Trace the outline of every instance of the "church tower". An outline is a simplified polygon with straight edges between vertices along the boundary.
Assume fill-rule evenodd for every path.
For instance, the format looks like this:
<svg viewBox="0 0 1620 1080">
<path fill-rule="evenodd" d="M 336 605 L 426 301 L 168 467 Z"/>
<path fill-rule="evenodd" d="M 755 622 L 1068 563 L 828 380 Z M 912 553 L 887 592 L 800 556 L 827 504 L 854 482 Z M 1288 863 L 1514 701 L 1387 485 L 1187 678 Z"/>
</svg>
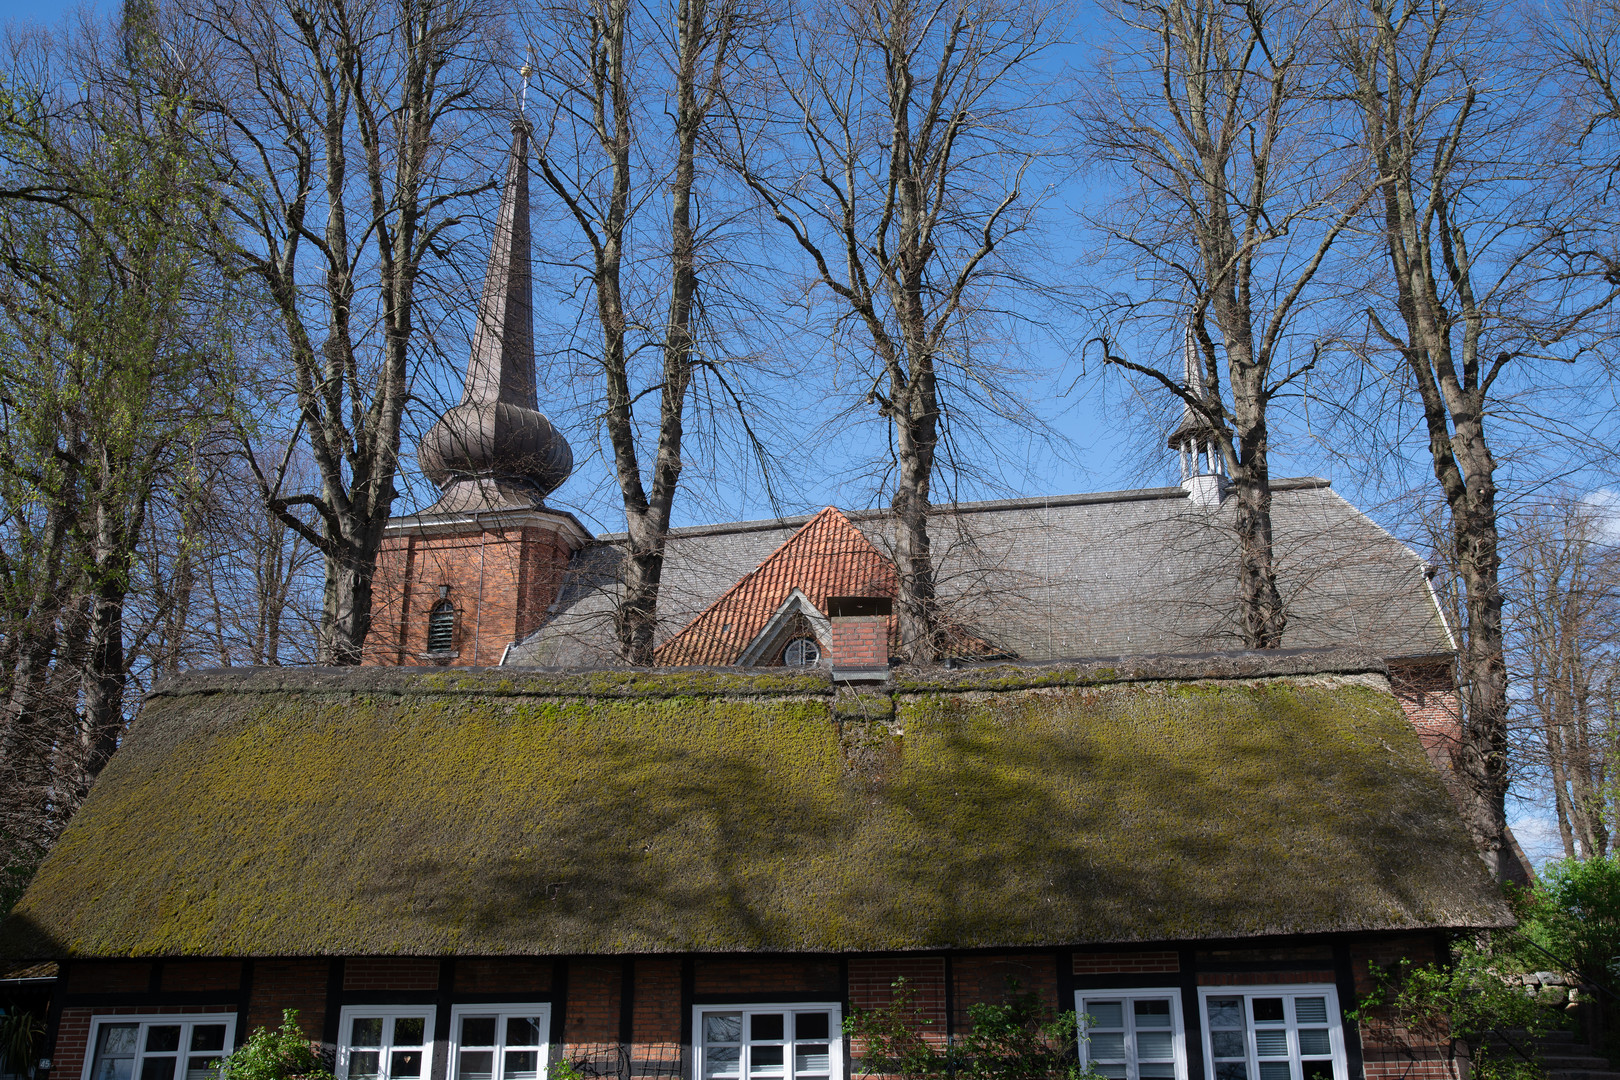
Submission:
<svg viewBox="0 0 1620 1080">
<path fill-rule="evenodd" d="M 1222 435 L 1208 419 L 1188 405 L 1184 404 L 1180 423 L 1168 438 L 1168 447 L 1179 454 L 1182 486 L 1188 491 L 1190 500 L 1199 506 L 1218 506 L 1224 496 L 1226 487 L 1225 462 L 1221 452 Z M 1208 394 L 1193 328 L 1189 322 L 1184 340 L 1184 387 L 1195 397 L 1202 399 Z"/>
<path fill-rule="evenodd" d="M 538 409 L 534 358 L 526 122 L 513 126 L 513 142 L 461 400 L 427 431 L 417 446 L 423 472 L 441 489 L 441 498 L 421 513 L 392 519 L 387 526 L 375 577 L 373 627 L 366 646 L 367 663 L 395 665 L 446 664 L 463 666 L 499 664 L 507 647 L 537 629 L 556 598 L 569 558 L 592 538 L 573 516 L 547 508 L 543 499 L 567 478 L 573 463 L 570 445 Z"/>
</svg>

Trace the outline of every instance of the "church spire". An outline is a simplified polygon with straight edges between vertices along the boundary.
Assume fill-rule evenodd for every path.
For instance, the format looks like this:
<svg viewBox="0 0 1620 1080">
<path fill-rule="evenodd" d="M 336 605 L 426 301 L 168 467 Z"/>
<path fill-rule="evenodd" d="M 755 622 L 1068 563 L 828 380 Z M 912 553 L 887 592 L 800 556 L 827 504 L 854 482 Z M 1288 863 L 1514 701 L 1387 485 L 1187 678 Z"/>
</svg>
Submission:
<svg viewBox="0 0 1620 1080">
<path fill-rule="evenodd" d="M 1182 482 L 1193 501 L 1201 505 L 1217 505 L 1223 496 L 1225 463 L 1220 450 L 1221 433 L 1210 420 L 1189 404 L 1184 403 L 1180 423 L 1167 439 L 1169 448 L 1178 452 Z M 1190 319 L 1185 331 L 1183 348 L 1184 386 L 1190 395 L 1202 401 L 1207 395 L 1202 359 Z"/>
<path fill-rule="evenodd" d="M 451 497 L 455 487 L 478 489 L 458 492 L 458 510 L 536 505 L 566 478 L 572 467 L 571 447 L 538 409 L 534 359 L 527 149 L 529 126 L 523 119 L 513 123 L 513 143 L 482 292 L 462 398 L 423 436 L 418 448 L 419 461 L 427 475 Z"/>
</svg>

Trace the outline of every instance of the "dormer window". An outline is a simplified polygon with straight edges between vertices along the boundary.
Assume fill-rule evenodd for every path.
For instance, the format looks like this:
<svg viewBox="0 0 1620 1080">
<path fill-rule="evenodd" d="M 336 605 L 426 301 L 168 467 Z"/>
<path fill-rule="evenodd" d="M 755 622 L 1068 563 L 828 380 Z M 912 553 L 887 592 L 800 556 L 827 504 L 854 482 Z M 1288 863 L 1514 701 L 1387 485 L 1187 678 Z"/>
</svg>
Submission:
<svg viewBox="0 0 1620 1080">
<path fill-rule="evenodd" d="M 814 637 L 803 636 L 794 638 L 786 646 L 783 655 L 783 665 L 793 667 L 813 667 L 819 664 L 821 656 L 820 646 Z"/>
<path fill-rule="evenodd" d="M 448 653 L 454 649 L 456 611 L 453 604 L 446 598 L 440 600 L 429 613 L 427 640 L 428 653 Z"/>
</svg>

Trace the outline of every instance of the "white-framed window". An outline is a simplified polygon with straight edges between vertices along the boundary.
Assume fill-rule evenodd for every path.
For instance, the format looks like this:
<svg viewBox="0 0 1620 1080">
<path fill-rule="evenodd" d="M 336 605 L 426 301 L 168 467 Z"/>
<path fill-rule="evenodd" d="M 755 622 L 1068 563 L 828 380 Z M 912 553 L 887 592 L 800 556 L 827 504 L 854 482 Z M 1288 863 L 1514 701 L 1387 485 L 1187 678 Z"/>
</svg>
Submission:
<svg viewBox="0 0 1620 1080">
<path fill-rule="evenodd" d="M 694 1008 L 694 1045 L 698 1055 L 697 1080 L 841 1080 L 843 1073 L 842 1009 L 833 1002 L 771 1005 L 701 1006 Z"/>
<path fill-rule="evenodd" d="M 218 1074 L 218 1062 L 234 1048 L 235 1013 L 213 1013 L 180 1015 L 126 1015 L 93 1017 L 89 1044 L 92 1049 L 85 1062 L 82 1080 L 213 1080 Z"/>
<path fill-rule="evenodd" d="M 452 1080 L 539 1080 L 545 1075 L 549 1035 L 550 1009 L 548 1004 L 514 1003 L 483 1005 L 459 1005 L 452 1008 L 450 1051 L 454 1072 Z"/>
<path fill-rule="evenodd" d="M 1207 1080 L 1349 1080 L 1336 989 L 1330 984 L 1310 985 L 1199 988 L 1203 1014 Z"/>
<path fill-rule="evenodd" d="M 340 1012 L 340 1022 L 337 1077 L 341 1080 L 424 1080 L 431 1075 L 435 1011 L 433 1006 L 357 1006 L 344 1006 Z"/>
<path fill-rule="evenodd" d="M 1076 991 L 1076 1010 L 1081 1019 L 1080 1059 L 1096 1073 L 1114 1080 L 1187 1080 L 1184 1024 L 1182 1020 L 1179 989 L 1171 988 L 1147 989 Z"/>
</svg>

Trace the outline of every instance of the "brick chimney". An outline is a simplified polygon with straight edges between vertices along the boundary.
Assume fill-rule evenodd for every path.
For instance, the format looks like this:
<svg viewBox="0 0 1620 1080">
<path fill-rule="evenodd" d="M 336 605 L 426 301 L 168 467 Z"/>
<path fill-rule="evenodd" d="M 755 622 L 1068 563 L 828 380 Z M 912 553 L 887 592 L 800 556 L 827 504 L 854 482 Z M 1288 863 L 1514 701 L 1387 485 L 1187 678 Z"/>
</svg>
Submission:
<svg viewBox="0 0 1620 1080">
<path fill-rule="evenodd" d="M 426 475 L 441 488 L 441 498 L 422 513 L 392 519 L 386 527 L 374 579 L 373 624 L 364 654 L 367 663 L 397 665 L 438 664 L 490 666 L 501 662 L 507 647 L 538 629 L 554 602 L 570 559 L 592 537 L 572 515 L 549 509 L 543 501 L 572 471 L 571 447 L 539 410 L 534 363 L 526 121 L 517 123 L 461 401 L 432 425 L 418 445 L 418 459 Z"/>
</svg>

